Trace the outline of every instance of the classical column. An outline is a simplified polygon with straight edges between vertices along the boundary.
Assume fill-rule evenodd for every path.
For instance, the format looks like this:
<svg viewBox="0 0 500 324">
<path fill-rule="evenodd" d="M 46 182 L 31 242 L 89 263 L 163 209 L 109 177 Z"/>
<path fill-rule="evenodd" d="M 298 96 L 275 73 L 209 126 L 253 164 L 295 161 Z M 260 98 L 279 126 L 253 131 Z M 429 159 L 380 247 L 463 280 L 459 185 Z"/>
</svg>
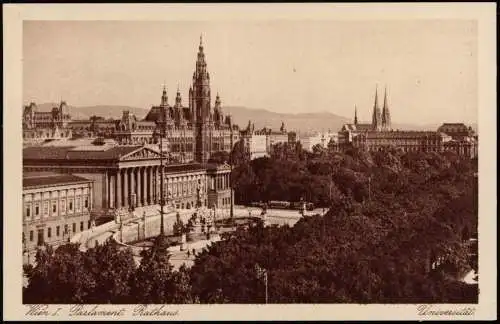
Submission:
<svg viewBox="0 0 500 324">
<path fill-rule="evenodd" d="M 147 192 L 147 168 L 145 167 L 141 169 L 142 181 L 142 185 L 141 187 L 142 191 L 141 196 L 143 205 L 148 205 Z"/>
<path fill-rule="evenodd" d="M 134 207 L 136 206 L 136 195 L 137 197 L 136 187 L 135 174 L 136 168 L 130 168 L 130 187 L 129 204 Z M 135 200 L 134 202 L 134 198 L 135 196 Z"/>
<path fill-rule="evenodd" d="M 153 197 L 152 198 L 153 204 L 157 204 L 158 203 L 157 196 L 157 185 L 158 181 L 157 174 L 157 167 L 155 166 L 153 167 L 152 168 L 152 193 Z"/>
<path fill-rule="evenodd" d="M 136 203 L 137 201 L 136 206 L 140 207 L 141 205 L 142 207 L 142 168 L 137 168 L 136 171 Z"/>
<path fill-rule="evenodd" d="M 160 168 L 158 165 L 155 169 L 155 194 L 156 204 L 159 204 L 160 202 L 160 193 L 161 195 L 160 186 Z"/>
<path fill-rule="evenodd" d="M 116 174 L 115 189 L 115 195 L 116 197 L 115 202 L 115 208 L 118 208 L 122 207 L 122 202 L 121 204 L 123 192 L 122 187 L 121 176 L 122 178 L 122 171 L 119 169 Z"/>
<path fill-rule="evenodd" d="M 108 171 L 105 171 L 104 174 L 104 178 L 102 191 L 102 207 L 104 208 L 108 208 L 109 206 L 109 175 Z"/>
<path fill-rule="evenodd" d="M 109 176 L 108 193 L 109 191 L 109 208 L 115 208 L 114 191 L 114 185 L 115 177 L 114 173 L 111 173 Z"/>
<path fill-rule="evenodd" d="M 130 194 L 129 185 L 129 169 L 127 168 L 123 170 L 123 183 L 124 181 L 123 189 L 123 205 L 124 207 L 128 207 L 129 205 Z"/>
<path fill-rule="evenodd" d="M 145 171 L 146 186 L 145 189 L 146 190 L 145 197 L 145 205 L 150 205 L 151 203 L 151 197 L 150 193 L 151 183 L 151 178 L 150 173 L 151 167 L 147 167 L 146 166 Z"/>
</svg>

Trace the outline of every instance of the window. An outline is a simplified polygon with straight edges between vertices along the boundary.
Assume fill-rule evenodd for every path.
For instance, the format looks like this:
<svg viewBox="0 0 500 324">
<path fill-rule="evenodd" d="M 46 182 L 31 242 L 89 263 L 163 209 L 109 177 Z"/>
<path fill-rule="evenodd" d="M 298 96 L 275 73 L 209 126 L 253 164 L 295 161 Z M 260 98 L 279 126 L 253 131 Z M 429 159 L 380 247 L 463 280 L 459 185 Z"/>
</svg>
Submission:
<svg viewBox="0 0 500 324">
<path fill-rule="evenodd" d="M 84 201 L 85 208 L 88 208 L 89 206 L 88 202 L 88 198 L 85 198 L 85 203 Z"/>
<path fill-rule="evenodd" d="M 71 199 L 68 204 L 68 206 L 69 212 L 73 212 L 73 202 Z"/>
<path fill-rule="evenodd" d="M 64 233 L 66 233 L 67 235 L 68 231 L 68 226 L 66 223 L 64 226 Z"/>
<path fill-rule="evenodd" d="M 83 231 L 84 229 L 84 224 L 83 220 L 80 224 L 80 231 Z"/>
<path fill-rule="evenodd" d="M 76 211 L 80 211 L 81 209 L 80 201 L 80 197 L 77 197 L 75 201 L 75 209 Z"/>
<path fill-rule="evenodd" d="M 76 233 L 76 223 L 73 223 L 72 226 L 72 232 L 75 233 Z"/>
<path fill-rule="evenodd" d="M 60 214 L 63 215 L 66 213 L 66 200 L 64 199 L 63 198 L 60 202 Z"/>
<path fill-rule="evenodd" d="M 44 229 L 42 228 L 40 229 L 38 229 L 38 233 L 37 244 L 40 246 L 44 244 Z"/>
<path fill-rule="evenodd" d="M 52 213 L 55 214 L 56 214 L 57 210 L 57 203 L 55 202 L 53 202 L 52 207 Z"/>
<path fill-rule="evenodd" d="M 32 242 L 34 238 L 34 232 L 32 231 L 30 231 L 30 241 Z"/>
<path fill-rule="evenodd" d="M 91 222 L 89 219 L 88 224 L 88 229 L 92 228 L 91 227 Z"/>
<path fill-rule="evenodd" d="M 56 229 L 56 236 L 59 237 L 60 235 L 60 226 L 57 226 Z"/>
<path fill-rule="evenodd" d="M 48 238 L 51 238 L 51 233 L 52 235 L 51 230 L 51 229 L 49 226 L 47 233 Z"/>
<path fill-rule="evenodd" d="M 49 212 L 49 202 L 47 201 L 45 202 L 44 203 L 43 210 L 43 214 L 44 216 L 48 216 Z"/>
<path fill-rule="evenodd" d="M 40 212 L 40 207 L 38 203 L 36 204 L 35 205 L 35 216 L 39 216 Z"/>
<path fill-rule="evenodd" d="M 31 217 L 31 212 L 30 205 L 26 205 L 26 216 L 27 218 Z"/>
</svg>

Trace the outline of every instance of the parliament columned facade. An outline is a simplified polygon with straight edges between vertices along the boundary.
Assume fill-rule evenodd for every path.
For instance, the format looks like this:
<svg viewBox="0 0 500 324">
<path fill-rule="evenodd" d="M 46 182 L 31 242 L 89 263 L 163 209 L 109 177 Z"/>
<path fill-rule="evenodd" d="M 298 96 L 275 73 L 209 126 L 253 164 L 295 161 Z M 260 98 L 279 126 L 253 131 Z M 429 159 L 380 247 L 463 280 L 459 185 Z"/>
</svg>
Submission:
<svg viewBox="0 0 500 324">
<path fill-rule="evenodd" d="M 231 115 L 224 115 L 220 95 L 216 95 L 213 107 L 212 95 L 202 39 L 201 37 L 187 105 L 183 104 L 179 89 L 176 95 L 174 104 L 170 105 L 165 87 L 158 106 L 153 106 L 142 120 L 125 110 L 120 119 L 111 120 L 96 116 L 86 120 L 71 120 L 66 102 L 48 112 L 39 111 L 34 103 L 25 107 L 23 113 L 23 134 L 25 145 L 23 149 L 23 175 L 54 172 L 62 177 L 77 177 L 89 182 L 91 190 L 88 219 L 99 223 L 113 220 L 120 222 L 126 219 L 158 214 L 162 190 L 166 204 L 166 212 L 182 209 L 194 209 L 199 201 L 202 208 L 229 209 L 232 202 L 232 190 L 230 184 L 231 167 L 226 163 L 214 165 L 209 161 L 212 154 L 219 151 L 231 152 L 233 146 L 239 139 L 239 127 L 232 123 Z M 163 170 L 163 184 L 160 179 Z M 163 169 L 160 164 L 163 158 Z"/>
</svg>

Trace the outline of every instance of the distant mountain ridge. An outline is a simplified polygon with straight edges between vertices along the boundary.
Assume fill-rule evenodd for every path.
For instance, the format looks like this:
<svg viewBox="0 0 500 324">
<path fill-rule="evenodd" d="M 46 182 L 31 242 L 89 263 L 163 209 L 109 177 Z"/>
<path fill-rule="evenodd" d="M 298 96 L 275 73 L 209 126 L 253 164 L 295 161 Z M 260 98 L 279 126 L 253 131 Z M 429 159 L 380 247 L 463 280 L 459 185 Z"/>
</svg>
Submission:
<svg viewBox="0 0 500 324">
<path fill-rule="evenodd" d="M 274 112 L 264 109 L 256 109 L 240 106 L 223 106 L 223 114 L 231 114 L 234 122 L 242 128 L 247 127 L 249 120 L 255 125 L 255 129 L 260 129 L 266 127 L 276 130 L 280 128 L 283 121 L 287 130 L 297 132 L 302 136 L 324 131 L 329 131 L 336 132 L 346 123 L 353 123 L 352 119 L 334 114 L 329 112 L 305 113 L 280 113 Z M 69 111 L 73 119 L 88 119 L 92 116 L 99 116 L 107 119 L 112 118 L 116 119 L 121 117 L 124 110 L 127 110 L 139 119 L 144 119 L 150 108 L 141 108 L 128 106 L 110 105 L 83 106 L 79 107 L 68 105 Z M 393 124 L 393 129 L 406 130 L 436 130 L 441 124 L 416 125 L 412 124 Z M 40 111 L 50 111 L 53 107 L 57 107 L 58 103 L 46 103 L 37 105 Z M 477 130 L 477 123 L 471 123 L 472 129 Z"/>
</svg>

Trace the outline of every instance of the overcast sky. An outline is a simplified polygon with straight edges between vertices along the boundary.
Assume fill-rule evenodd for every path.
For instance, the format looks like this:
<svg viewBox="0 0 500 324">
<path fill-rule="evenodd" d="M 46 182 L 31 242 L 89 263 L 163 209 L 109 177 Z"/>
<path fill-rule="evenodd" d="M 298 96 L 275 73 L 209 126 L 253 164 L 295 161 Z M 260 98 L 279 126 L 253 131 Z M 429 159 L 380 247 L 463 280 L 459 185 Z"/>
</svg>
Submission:
<svg viewBox="0 0 500 324">
<path fill-rule="evenodd" d="M 452 20 L 448 21 L 282 21 L 263 22 L 166 22 L 30 21 L 23 24 L 23 96 L 25 102 L 56 102 L 62 99 L 75 106 L 102 105 L 123 105 L 147 108 L 160 102 L 162 86 L 166 83 L 170 104 L 174 101 L 178 85 L 185 104 L 194 69 L 200 34 L 202 33 L 208 68 L 211 78 L 212 102 L 219 91 L 223 105 L 266 109 L 278 112 L 330 112 L 351 118 L 356 104 L 360 120 L 370 120 L 375 90 L 377 83 L 381 100 L 385 84 L 387 86 L 393 122 L 423 124 L 450 121 L 477 122 L 477 25 L 471 21 Z"/>
</svg>

